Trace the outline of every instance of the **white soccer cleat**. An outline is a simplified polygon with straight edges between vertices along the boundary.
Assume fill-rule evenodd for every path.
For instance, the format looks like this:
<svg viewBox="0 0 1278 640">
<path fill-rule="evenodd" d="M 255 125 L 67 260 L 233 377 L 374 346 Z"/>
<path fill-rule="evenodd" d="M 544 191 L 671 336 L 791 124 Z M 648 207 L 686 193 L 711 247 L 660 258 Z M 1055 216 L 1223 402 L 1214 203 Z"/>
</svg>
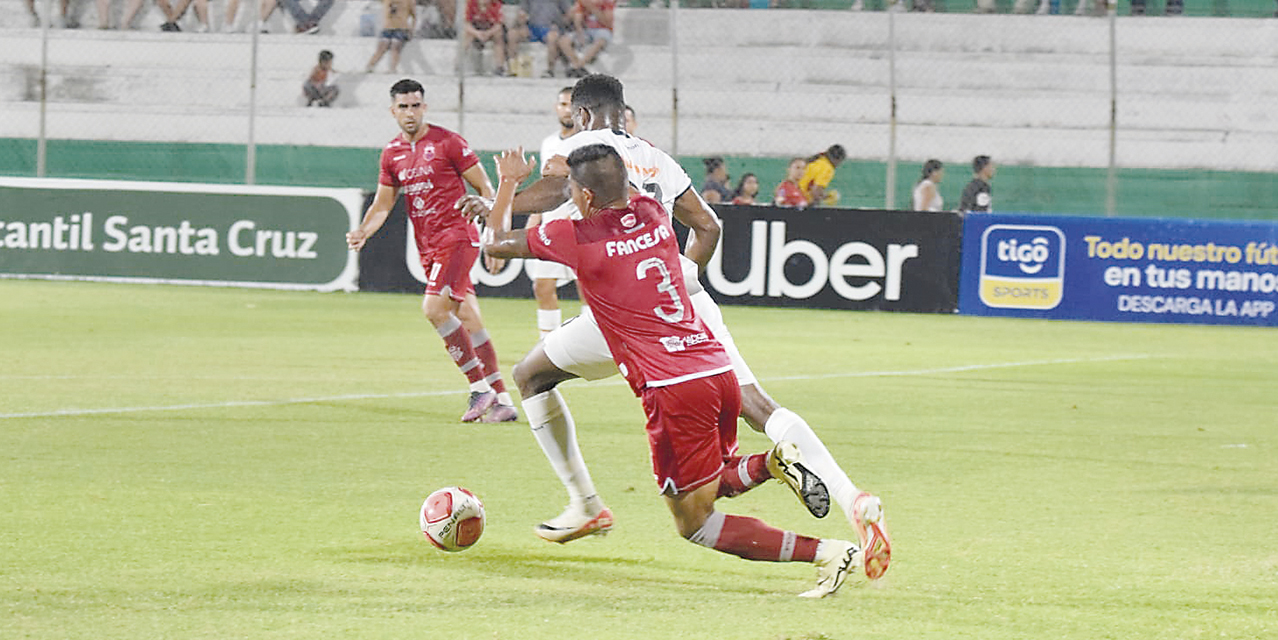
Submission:
<svg viewBox="0 0 1278 640">
<path fill-rule="evenodd" d="M 817 582 L 814 588 L 798 595 L 807 598 L 821 598 L 835 593 L 853 571 L 862 566 L 863 562 L 861 550 L 853 543 L 839 540 L 825 539 L 820 541 L 814 563 L 817 567 Z"/>
<path fill-rule="evenodd" d="M 774 447 L 767 457 L 767 467 L 770 474 L 791 488 L 804 506 L 814 517 L 823 518 L 828 514 L 830 503 L 830 495 L 824 482 L 803 463 L 800 452 L 796 444 L 786 441 L 780 441 Z"/>
<path fill-rule="evenodd" d="M 534 531 L 537 536 L 547 541 L 563 544 L 590 535 L 605 535 L 612 529 L 614 520 L 612 513 L 608 508 L 604 507 L 597 513 L 593 515 L 587 513 L 581 508 L 571 504 L 559 516 L 538 525 Z"/>
<path fill-rule="evenodd" d="M 890 562 L 891 550 L 890 540 L 885 529 L 886 524 L 881 501 L 878 497 L 862 491 L 854 500 L 851 519 L 853 527 L 857 532 L 861 546 L 864 551 L 864 566 L 867 577 L 872 580 L 880 579 L 887 570 Z"/>
</svg>

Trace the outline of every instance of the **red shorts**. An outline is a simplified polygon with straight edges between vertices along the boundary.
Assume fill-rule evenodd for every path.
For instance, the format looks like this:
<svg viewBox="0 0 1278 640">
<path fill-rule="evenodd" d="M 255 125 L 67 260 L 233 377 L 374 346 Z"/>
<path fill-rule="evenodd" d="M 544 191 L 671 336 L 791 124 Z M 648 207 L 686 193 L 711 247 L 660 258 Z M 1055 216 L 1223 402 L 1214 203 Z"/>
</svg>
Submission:
<svg viewBox="0 0 1278 640">
<path fill-rule="evenodd" d="M 642 402 L 647 418 L 647 429 L 654 474 L 663 494 L 672 495 L 693 490 L 717 478 L 723 468 L 725 458 L 737 455 L 737 420 L 741 407 L 740 386 L 734 374 L 730 371 L 716 375 L 695 379 L 668 386 L 644 388 Z"/>
<path fill-rule="evenodd" d="M 474 286 L 470 276 L 470 272 L 479 255 L 479 247 L 464 238 L 461 242 L 439 248 L 420 251 L 421 262 L 426 274 L 427 280 L 425 295 L 445 295 L 456 301 L 463 301 L 466 296 L 475 292 Z"/>
</svg>

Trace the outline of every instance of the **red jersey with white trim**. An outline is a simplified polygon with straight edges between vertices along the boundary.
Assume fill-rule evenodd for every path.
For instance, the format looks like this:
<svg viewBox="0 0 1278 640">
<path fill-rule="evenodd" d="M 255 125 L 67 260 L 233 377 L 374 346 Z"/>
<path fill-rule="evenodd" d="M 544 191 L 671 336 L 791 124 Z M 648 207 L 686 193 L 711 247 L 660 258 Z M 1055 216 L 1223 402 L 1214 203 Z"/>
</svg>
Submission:
<svg viewBox="0 0 1278 640">
<path fill-rule="evenodd" d="M 453 205 L 466 194 L 466 183 L 461 174 L 478 163 L 479 159 L 459 134 L 431 124 L 426 134 L 418 141 L 411 143 L 399 135 L 386 145 L 381 155 L 379 183 L 396 188 L 404 195 L 409 218 L 412 222 L 418 249 L 422 252 L 466 241 L 478 244 L 478 230 Z"/>
<path fill-rule="evenodd" d="M 559 262 L 575 269 L 583 298 L 590 307 L 615 360 L 637 396 L 646 387 L 659 387 L 726 372 L 733 368 L 727 354 L 693 310 L 681 270 L 678 242 L 668 217 L 658 201 L 636 195 L 625 209 L 605 209 L 581 220 L 554 220 L 529 230 L 527 238 L 531 252 L 539 258 Z"/>
</svg>

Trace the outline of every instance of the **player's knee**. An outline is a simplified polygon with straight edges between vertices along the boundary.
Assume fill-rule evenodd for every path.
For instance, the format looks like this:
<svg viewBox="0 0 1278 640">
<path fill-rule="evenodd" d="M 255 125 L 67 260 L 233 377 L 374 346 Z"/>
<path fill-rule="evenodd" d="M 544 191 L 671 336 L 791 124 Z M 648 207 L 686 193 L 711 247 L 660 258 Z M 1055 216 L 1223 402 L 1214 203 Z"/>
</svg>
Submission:
<svg viewBox="0 0 1278 640">
<path fill-rule="evenodd" d="M 521 361 L 512 367 L 511 376 L 520 392 L 521 397 L 527 398 L 554 388 L 554 384 L 546 384 L 545 380 L 539 377 L 537 371 L 527 363 Z"/>
</svg>

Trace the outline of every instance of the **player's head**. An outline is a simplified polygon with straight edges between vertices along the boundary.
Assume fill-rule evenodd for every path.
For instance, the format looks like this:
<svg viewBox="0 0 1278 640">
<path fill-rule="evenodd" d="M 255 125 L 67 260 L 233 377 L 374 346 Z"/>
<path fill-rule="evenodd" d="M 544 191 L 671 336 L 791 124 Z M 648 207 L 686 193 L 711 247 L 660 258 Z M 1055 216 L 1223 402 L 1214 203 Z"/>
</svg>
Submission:
<svg viewBox="0 0 1278 640">
<path fill-rule="evenodd" d="M 986 155 L 978 155 L 973 160 L 972 165 L 973 173 L 976 175 L 986 179 L 992 178 L 995 170 L 994 164 L 990 156 Z"/>
<path fill-rule="evenodd" d="M 557 119 L 562 129 L 566 130 L 570 130 L 574 128 L 572 103 L 572 97 L 573 87 L 564 87 L 557 93 L 556 112 Z"/>
<path fill-rule="evenodd" d="M 594 144 L 581 147 L 571 152 L 567 159 L 570 177 L 570 190 L 573 201 L 584 216 L 592 215 L 595 211 L 613 205 L 627 203 L 629 194 L 629 187 L 626 171 L 621 157 L 610 145 Z"/>
<path fill-rule="evenodd" d="M 941 160 L 934 159 L 930 159 L 924 163 L 920 180 L 930 180 L 934 182 L 940 182 L 943 177 L 944 171 L 944 166 Z"/>
<path fill-rule="evenodd" d="M 402 79 L 394 84 L 390 89 L 391 101 L 391 112 L 403 132 L 411 137 L 417 134 L 425 126 L 424 117 L 426 106 L 424 99 L 424 87 L 418 82 L 411 79 Z"/>
<path fill-rule="evenodd" d="M 622 129 L 624 122 L 624 91 L 621 82 L 614 77 L 602 74 L 591 74 L 579 80 L 574 87 L 571 98 L 574 121 L 580 130 L 602 129 L 607 128 Z"/>
<path fill-rule="evenodd" d="M 624 105 L 625 130 L 627 134 L 634 135 L 637 128 L 637 117 L 635 111 L 629 104 Z"/>
</svg>

